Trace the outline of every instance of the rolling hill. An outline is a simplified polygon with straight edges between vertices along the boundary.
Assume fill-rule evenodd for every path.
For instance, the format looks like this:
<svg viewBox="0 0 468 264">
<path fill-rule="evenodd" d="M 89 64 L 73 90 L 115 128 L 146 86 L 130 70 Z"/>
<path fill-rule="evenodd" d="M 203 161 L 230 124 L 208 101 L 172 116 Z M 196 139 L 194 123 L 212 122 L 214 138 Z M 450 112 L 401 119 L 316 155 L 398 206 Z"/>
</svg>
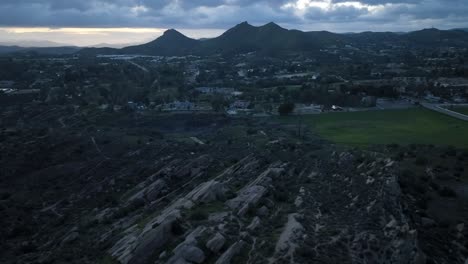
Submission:
<svg viewBox="0 0 468 264">
<path fill-rule="evenodd" d="M 461 30 L 449 30 L 427 29 L 406 33 L 380 32 L 367 32 L 348 34 L 339 34 L 326 31 L 317 31 L 305 32 L 297 30 L 288 30 L 272 22 L 259 27 L 243 22 L 228 30 L 220 36 L 209 39 L 198 40 L 187 37 L 173 29 L 168 30 L 160 37 L 148 43 L 119 49 L 105 48 L 87 48 L 80 51 L 84 55 L 107 54 L 133 54 L 167 56 L 196 55 L 233 54 L 256 52 L 272 55 L 295 52 L 313 52 L 325 47 L 333 46 L 358 45 L 373 45 L 390 44 L 419 47 L 458 46 L 468 46 L 468 32 Z"/>
<path fill-rule="evenodd" d="M 339 34 L 326 31 L 315 31 L 307 32 L 285 29 L 272 22 L 261 26 L 254 26 L 246 22 L 242 22 L 215 38 L 197 40 L 186 36 L 174 29 L 167 30 L 162 36 L 148 43 L 121 48 L 101 47 L 80 48 L 76 47 L 38 47 L 0 46 L 0 54 L 24 52 L 35 52 L 41 54 L 71 54 L 77 52 L 81 55 L 87 56 L 121 54 L 133 54 L 163 56 L 178 56 L 191 55 L 236 54 L 254 52 L 270 55 L 275 55 L 300 52 L 315 52 L 323 48 L 333 46 L 341 47 L 348 45 L 366 46 L 371 45 L 377 46 L 386 44 L 410 47 L 433 47 L 444 46 L 463 47 L 468 46 L 468 32 L 460 29 L 446 30 L 440 30 L 433 28 L 405 33 L 383 32 L 370 32 Z"/>
<path fill-rule="evenodd" d="M 72 46 L 54 47 L 31 47 L 9 46 L 0 46 L 0 54 L 24 53 L 35 53 L 45 55 L 60 55 L 73 54 L 79 51 L 80 51 L 81 48 Z"/>
<path fill-rule="evenodd" d="M 200 42 L 194 39 L 189 38 L 174 29 L 166 30 L 163 35 L 155 40 L 143 45 L 132 46 L 124 48 L 121 51 L 124 53 L 134 53 L 153 54 L 169 56 L 178 55 L 184 55 L 191 52 L 191 51 L 199 46 Z"/>
</svg>

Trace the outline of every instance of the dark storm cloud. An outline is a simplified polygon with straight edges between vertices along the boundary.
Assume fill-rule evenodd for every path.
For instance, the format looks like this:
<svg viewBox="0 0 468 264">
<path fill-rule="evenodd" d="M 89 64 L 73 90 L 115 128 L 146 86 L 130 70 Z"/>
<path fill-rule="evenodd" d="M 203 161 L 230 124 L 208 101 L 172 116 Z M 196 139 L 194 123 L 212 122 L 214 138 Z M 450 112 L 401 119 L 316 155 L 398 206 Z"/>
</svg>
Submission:
<svg viewBox="0 0 468 264">
<path fill-rule="evenodd" d="M 88 0 L 0 0 L 0 26 L 30 27 L 35 26 L 58 27 L 165 27 L 188 28 L 225 28 L 246 20 L 253 23 L 264 23 L 273 21 L 293 27 L 302 28 L 315 23 L 355 23 L 365 27 L 366 23 L 373 26 L 377 23 L 392 23 L 403 26 L 409 23 L 416 24 L 429 21 L 442 24 L 439 27 L 447 27 L 461 24 L 467 20 L 468 6 L 465 0 L 436 0 Z"/>
</svg>

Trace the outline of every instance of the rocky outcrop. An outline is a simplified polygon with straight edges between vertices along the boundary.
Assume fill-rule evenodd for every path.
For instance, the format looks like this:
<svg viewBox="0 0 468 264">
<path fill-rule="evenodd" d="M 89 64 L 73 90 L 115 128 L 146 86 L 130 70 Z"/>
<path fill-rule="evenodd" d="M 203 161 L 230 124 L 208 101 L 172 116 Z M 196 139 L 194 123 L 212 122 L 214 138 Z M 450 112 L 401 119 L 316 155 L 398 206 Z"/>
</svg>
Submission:
<svg viewBox="0 0 468 264">
<path fill-rule="evenodd" d="M 236 242 L 227 249 L 218 259 L 215 263 L 216 264 L 229 264 L 234 257 L 241 252 L 246 245 L 246 244 L 243 240 L 239 240 L 241 241 Z"/>
<path fill-rule="evenodd" d="M 129 202 L 136 201 L 134 200 L 142 199 L 146 200 L 150 202 L 156 200 L 167 187 L 166 183 L 163 179 L 159 179 L 145 187 L 136 193 L 128 199 Z"/>
<path fill-rule="evenodd" d="M 247 227 L 248 230 L 253 231 L 259 227 L 261 222 L 259 217 L 257 216 L 255 216 L 252 220 L 250 224 Z"/>
<path fill-rule="evenodd" d="M 224 186 L 222 183 L 213 180 L 201 184 L 190 192 L 191 193 L 187 194 L 185 198 L 197 203 L 205 203 L 223 199 L 225 191 Z"/>
<path fill-rule="evenodd" d="M 250 118 L 236 118 L 228 121 L 236 124 L 234 139 L 232 126 L 204 133 L 206 128 L 197 128 L 205 144 L 194 144 L 188 140 L 179 140 L 169 136 L 158 137 L 156 131 L 168 129 L 156 122 L 161 117 L 173 120 L 174 114 L 142 115 L 132 113 L 144 127 L 123 131 L 114 128 L 67 131 L 67 139 L 57 142 L 52 138 L 30 145 L 10 142 L 5 157 L 15 156 L 19 145 L 25 153 L 42 149 L 61 150 L 70 155 L 82 152 L 76 162 L 69 163 L 55 154 L 35 164 L 41 169 L 22 179 L 28 173 L 9 157 L 3 164 L 9 177 L 0 193 L 4 240 L 0 263 L 12 264 L 65 262 L 80 263 L 177 263 L 182 264 L 205 263 L 349 263 L 424 263 L 425 252 L 429 263 L 463 263 L 466 258 L 466 212 L 459 206 L 452 207 L 457 216 L 446 221 L 438 215 L 444 213 L 444 206 L 457 202 L 464 205 L 461 193 L 454 197 L 438 197 L 439 175 L 457 173 L 461 184 L 467 156 L 459 151 L 453 156 L 440 152 L 443 156 L 436 155 L 442 167 L 455 165 L 454 169 L 434 168 L 414 173 L 416 181 L 403 182 L 398 178 L 400 166 L 413 157 L 419 147 L 399 146 L 397 151 L 403 153 L 403 163 L 389 159 L 387 153 L 395 154 L 386 146 L 381 153 L 329 145 L 307 133 L 301 138 L 293 138 L 289 130 L 283 130 L 281 125 L 272 123 L 267 135 L 253 132 L 260 130 Z M 124 138 L 137 132 L 144 144 L 127 144 L 113 140 L 104 144 L 110 134 Z M 198 114 L 182 116 L 179 124 L 192 123 Z M 14 186 L 24 186 L 23 190 L 9 190 L 10 179 Z M 198 135 L 184 130 L 184 138 Z M 238 133 L 239 127 L 248 127 L 249 131 Z M 438 147 L 425 147 L 421 151 L 434 150 Z M 75 121 L 64 119 L 64 123 L 70 125 Z M 108 113 L 102 117 L 111 122 Z M 75 137 L 81 138 L 70 146 Z M 15 136 L 23 138 L 24 131 Z M 96 113 L 89 112 L 89 120 Z M 434 201 L 442 203 L 434 208 Z"/>
<path fill-rule="evenodd" d="M 122 263 L 144 263 L 151 254 L 156 250 L 160 249 L 173 238 L 174 235 L 172 231 L 174 223 L 180 218 L 180 212 L 176 210 L 169 214 L 159 223 L 155 223 L 153 227 L 147 230 L 142 232 L 135 226 L 127 230 L 127 234 L 114 245 L 109 251 L 110 255 L 114 257 Z"/>
<path fill-rule="evenodd" d="M 206 232 L 206 228 L 202 226 L 199 226 L 188 235 L 186 236 L 185 240 L 176 247 L 173 251 L 173 255 L 167 262 L 167 264 L 180 263 L 181 261 L 185 261 L 191 263 L 202 263 L 205 259 L 205 255 L 203 251 L 197 246 L 198 242 L 198 238 Z"/>
<path fill-rule="evenodd" d="M 221 233 L 217 233 L 206 243 L 206 247 L 211 251 L 215 253 L 219 252 L 220 250 L 224 245 L 226 241 L 226 240 L 223 235 L 219 234 Z"/>
<path fill-rule="evenodd" d="M 200 173 L 202 173 L 203 169 L 207 167 L 210 163 L 211 159 L 209 155 L 203 155 L 195 159 L 176 168 L 175 169 L 172 175 L 177 178 L 190 178 L 199 176 Z"/>
<path fill-rule="evenodd" d="M 394 170 L 392 161 L 372 157 L 371 161 L 363 162 L 356 167 L 353 163 L 354 157 L 352 153 L 336 153 L 329 162 L 333 164 L 339 164 L 338 168 L 332 170 L 330 174 L 319 174 L 312 178 L 303 200 L 303 211 L 304 217 L 310 226 L 314 227 L 312 232 L 308 232 L 308 244 L 316 245 L 312 251 L 317 261 L 328 263 L 338 262 L 349 255 L 349 259 L 355 260 L 359 263 L 413 263 L 422 257 L 417 242 L 417 232 L 411 229 L 400 203 L 401 194 Z"/>
<path fill-rule="evenodd" d="M 266 192 L 266 188 L 258 185 L 254 185 L 243 189 L 238 193 L 238 196 L 226 202 L 226 205 L 233 210 L 236 211 L 239 216 L 244 216 L 250 208 L 256 205 L 260 199 Z"/>
<path fill-rule="evenodd" d="M 275 251 L 275 255 L 276 255 L 282 258 L 293 258 L 293 254 L 295 250 L 298 246 L 298 241 L 301 237 L 304 231 L 303 227 L 297 220 L 298 214 L 288 214 L 288 220 L 276 244 Z"/>
</svg>

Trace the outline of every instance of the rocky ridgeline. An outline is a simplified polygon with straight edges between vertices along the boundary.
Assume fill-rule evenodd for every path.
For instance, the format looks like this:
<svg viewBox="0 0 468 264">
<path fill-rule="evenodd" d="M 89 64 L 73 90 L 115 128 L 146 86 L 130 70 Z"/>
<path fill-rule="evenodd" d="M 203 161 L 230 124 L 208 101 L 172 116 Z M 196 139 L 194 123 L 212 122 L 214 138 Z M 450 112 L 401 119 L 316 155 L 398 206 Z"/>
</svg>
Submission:
<svg viewBox="0 0 468 264">
<path fill-rule="evenodd" d="M 467 256 L 465 247 L 466 227 L 461 223 L 457 223 L 451 244 L 443 243 L 424 230 L 436 226 L 435 221 L 427 217 L 416 217 L 420 197 L 410 193 L 402 193 L 400 163 L 382 154 L 360 150 L 342 149 L 311 137 L 298 141 L 282 128 L 247 124 L 252 131 L 232 138 L 231 126 L 209 130 L 202 128 L 200 133 L 191 132 L 183 135 L 187 140 L 180 140 L 180 130 L 176 138 L 156 138 L 152 130 L 126 131 L 119 137 L 133 136 L 136 132 L 151 135 L 145 143 L 124 145 L 120 140 L 109 142 L 105 136 L 118 134 L 121 126 L 111 127 L 112 122 L 125 123 L 129 121 L 109 119 L 109 128 L 69 129 L 71 117 L 61 119 L 65 125 L 58 123 L 52 132 L 34 131 L 18 132 L 17 137 L 0 146 L 4 153 L 33 153 L 35 158 L 45 156 L 44 160 L 27 160 L 28 164 L 34 163 L 38 167 L 22 168 L 21 163 L 3 162 L 9 185 L 16 193 L 0 196 L 2 203 L 9 206 L 2 221 L 3 225 L 0 262 L 7 263 L 218 263 L 434 263 L 464 263 Z M 200 144 L 189 139 L 195 135 L 206 144 Z M 43 116 L 58 117 L 52 112 L 44 112 Z M 98 124 L 100 114 L 94 112 L 86 118 L 97 116 Z M 69 113 L 81 123 L 79 116 Z M 247 126 L 241 119 L 237 125 Z M 421 241 L 421 235 L 426 236 L 427 241 Z M 446 229 L 439 229 L 441 237 Z M 143 119 L 142 124 L 153 121 Z"/>
<path fill-rule="evenodd" d="M 144 225 L 132 225 L 122 231 L 123 236 L 107 251 L 119 263 L 309 263 L 313 261 L 320 263 L 425 263 L 424 255 L 418 247 L 418 232 L 410 226 L 400 204 L 400 193 L 394 161 L 373 154 L 326 151 L 308 162 L 304 159 L 268 162 L 261 155 L 250 155 L 216 175 L 199 183 L 191 190 L 175 194 L 170 203 L 163 207 L 157 208 Z M 154 202 L 147 199 L 146 195 L 165 188 L 160 178 L 153 175 L 137 187 L 136 194 L 129 199 L 145 199 L 150 204 Z M 200 160 L 209 161 L 209 157 L 200 157 L 187 164 L 200 164 Z M 166 172 L 173 169 L 163 168 Z M 191 180 L 198 174 L 192 174 Z"/>
<path fill-rule="evenodd" d="M 418 232 L 412 228 L 400 205 L 400 193 L 394 161 L 375 155 L 356 151 L 355 153 L 320 149 L 307 154 L 307 146 L 295 145 L 293 152 L 289 143 L 275 143 L 269 147 L 268 152 L 291 152 L 288 156 L 273 157 L 259 152 L 255 152 L 214 173 L 209 172 L 210 167 L 219 162 L 209 153 L 193 157 L 175 155 L 163 156 L 155 163 L 158 170 L 123 193 L 117 206 L 107 207 L 82 212 L 81 219 L 88 219 L 85 225 L 67 225 L 58 232 L 52 232 L 50 238 L 54 241 L 41 247 L 50 254 L 41 253 L 39 261 L 45 263 L 56 257 L 55 253 L 66 248 L 81 246 L 84 241 L 97 246 L 107 253 L 96 258 L 116 263 L 312 263 L 424 263 L 424 256 L 418 246 Z M 83 262 L 95 262 L 89 256 Z"/>
</svg>

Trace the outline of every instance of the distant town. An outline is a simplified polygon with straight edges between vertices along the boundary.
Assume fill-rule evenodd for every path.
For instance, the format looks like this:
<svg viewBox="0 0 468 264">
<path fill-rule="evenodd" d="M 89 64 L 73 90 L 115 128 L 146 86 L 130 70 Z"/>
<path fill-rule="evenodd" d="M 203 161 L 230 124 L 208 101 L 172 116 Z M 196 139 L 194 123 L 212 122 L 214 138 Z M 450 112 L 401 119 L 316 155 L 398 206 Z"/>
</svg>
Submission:
<svg viewBox="0 0 468 264">
<path fill-rule="evenodd" d="M 3 57 L 0 62 L 2 67 L 0 86 L 1 100 L 9 105 L 18 102 L 42 102 L 46 103 L 94 106 L 104 110 L 167 111 L 189 112 L 200 111 L 224 112 L 230 115 L 278 115 L 278 106 L 284 103 L 294 103 L 294 114 L 311 114 L 332 111 L 356 111 L 416 107 L 421 103 L 451 105 L 468 103 L 468 71 L 466 67 L 468 52 L 466 47 L 439 47 L 433 50 L 413 49 L 392 45 L 374 45 L 370 43 L 365 45 L 339 47 L 335 45 L 324 47 L 313 57 L 297 54 L 280 58 L 261 56 L 255 52 L 244 53 L 226 57 L 219 55 L 205 57 L 197 56 L 100 55 L 93 57 L 77 55 L 51 56 L 24 54 L 13 57 Z"/>
</svg>

